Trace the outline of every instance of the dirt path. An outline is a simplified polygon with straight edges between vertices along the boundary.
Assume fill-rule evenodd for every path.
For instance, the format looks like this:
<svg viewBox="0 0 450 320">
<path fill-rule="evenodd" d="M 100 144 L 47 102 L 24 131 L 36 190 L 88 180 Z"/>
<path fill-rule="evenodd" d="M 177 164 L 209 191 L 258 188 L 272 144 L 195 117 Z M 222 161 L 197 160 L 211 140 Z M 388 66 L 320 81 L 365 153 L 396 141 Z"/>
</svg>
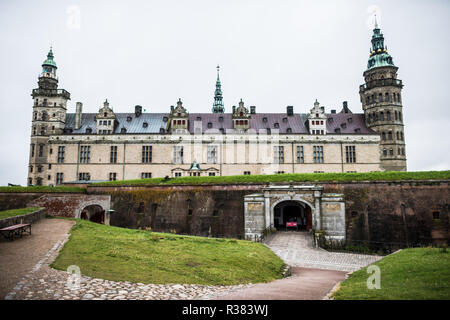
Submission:
<svg viewBox="0 0 450 320">
<path fill-rule="evenodd" d="M 215 298 L 219 300 L 321 300 L 334 286 L 338 282 L 344 280 L 346 272 L 340 271 L 327 270 L 292 267 L 292 276 L 290 277 L 263 284 L 257 284 L 249 288 L 242 289 L 229 294 L 223 295 Z"/>
<path fill-rule="evenodd" d="M 5 297 L 23 277 L 26 274 L 42 259 L 57 242 L 65 237 L 75 222 L 67 220 L 57 219 L 44 219 L 32 225 L 32 235 L 17 239 L 12 242 L 4 239 L 0 239 L 0 299 L 4 299 Z"/>
</svg>

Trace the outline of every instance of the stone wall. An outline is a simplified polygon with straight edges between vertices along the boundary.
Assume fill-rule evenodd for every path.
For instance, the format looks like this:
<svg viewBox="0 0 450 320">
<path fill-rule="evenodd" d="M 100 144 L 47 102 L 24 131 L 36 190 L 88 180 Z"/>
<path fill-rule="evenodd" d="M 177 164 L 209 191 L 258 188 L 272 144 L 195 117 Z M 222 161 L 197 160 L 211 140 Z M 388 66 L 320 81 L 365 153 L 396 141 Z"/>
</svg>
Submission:
<svg viewBox="0 0 450 320">
<path fill-rule="evenodd" d="M 11 217 L 3 219 L 0 220 L 0 229 L 3 228 L 18 224 L 32 224 L 41 219 L 45 218 L 46 214 L 46 212 L 45 208 L 42 208 L 30 213 L 18 216 Z"/>
<path fill-rule="evenodd" d="M 427 244 L 435 241 L 449 241 L 449 181 L 396 181 L 384 182 L 373 182 L 314 183 L 314 185 L 323 186 L 323 193 L 344 194 L 345 210 L 345 233 L 347 241 L 357 243 L 361 241 L 384 242 L 392 242 L 404 244 Z M 139 186 L 132 187 L 92 186 L 87 189 L 90 194 L 111 194 L 111 208 L 116 211 L 111 218 L 111 225 L 134 228 L 151 228 L 155 231 L 167 231 L 174 230 L 179 233 L 234 237 L 244 237 L 244 197 L 253 194 L 260 194 L 266 185 L 259 184 L 237 185 L 162 186 L 147 187 Z M 438 211 L 440 216 L 439 222 L 433 219 L 433 211 Z M 330 224 L 333 217 L 329 216 L 331 220 L 323 220 L 322 223 Z M 336 210 L 337 215 L 343 214 Z"/>
</svg>

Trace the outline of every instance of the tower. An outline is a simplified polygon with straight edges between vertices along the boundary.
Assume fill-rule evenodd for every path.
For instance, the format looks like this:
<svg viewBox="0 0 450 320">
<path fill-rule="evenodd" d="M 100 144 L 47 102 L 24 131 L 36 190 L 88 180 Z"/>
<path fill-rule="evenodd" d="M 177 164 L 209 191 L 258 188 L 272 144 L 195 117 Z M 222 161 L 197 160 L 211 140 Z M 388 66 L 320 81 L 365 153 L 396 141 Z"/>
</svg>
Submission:
<svg viewBox="0 0 450 320">
<path fill-rule="evenodd" d="M 29 162 L 28 185 L 47 185 L 54 184 L 55 177 L 51 172 L 51 165 L 48 160 L 49 155 L 53 153 L 53 149 L 48 142 L 49 135 L 62 133 L 65 125 L 67 100 L 70 100 L 70 93 L 63 89 L 58 89 L 58 79 L 56 75 L 57 66 L 54 60 L 54 56 L 51 47 L 47 57 L 42 66 L 42 72 L 39 76 L 38 81 L 38 89 L 33 89 L 31 95 L 34 101 L 33 108 L 30 155 Z"/>
<path fill-rule="evenodd" d="M 224 113 L 223 97 L 222 95 L 221 84 L 219 75 L 219 71 L 220 67 L 218 65 L 217 67 L 217 76 L 215 93 L 213 106 L 212 111 L 214 113 Z"/>
<path fill-rule="evenodd" d="M 375 131 L 379 132 L 381 138 L 380 149 L 380 157 L 381 167 L 387 171 L 406 171 L 406 160 L 402 100 L 401 93 L 403 86 L 402 81 L 397 78 L 397 73 L 398 67 L 394 65 L 393 59 L 388 52 L 387 48 L 384 44 L 384 37 L 378 25 L 375 16 L 375 24 L 371 41 L 372 45 L 368 62 L 367 68 L 363 74 L 365 82 L 360 88 L 360 96 L 365 116 L 365 121 L 367 126 Z"/>
</svg>

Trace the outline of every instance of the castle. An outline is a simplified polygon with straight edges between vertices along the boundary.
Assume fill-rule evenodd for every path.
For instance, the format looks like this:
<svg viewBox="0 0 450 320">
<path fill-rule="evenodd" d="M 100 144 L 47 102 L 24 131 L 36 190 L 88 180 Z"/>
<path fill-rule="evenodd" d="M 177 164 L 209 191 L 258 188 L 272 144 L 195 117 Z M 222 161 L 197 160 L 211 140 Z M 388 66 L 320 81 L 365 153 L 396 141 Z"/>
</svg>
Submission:
<svg viewBox="0 0 450 320">
<path fill-rule="evenodd" d="M 28 177 L 28 185 L 57 185 L 67 182 L 76 182 L 135 179 L 155 177 L 202 176 L 318 172 L 363 172 L 389 170 L 406 170 L 406 157 L 401 92 L 403 85 L 401 80 L 397 79 L 397 69 L 384 44 L 384 37 L 376 23 L 371 37 L 372 46 L 367 67 L 363 74 L 365 82 L 360 88 L 359 92 L 364 113 L 353 113 L 345 101 L 340 112 L 333 110 L 329 113 L 316 101 L 308 113 L 295 113 L 293 106 L 287 106 L 286 112 L 274 113 L 258 113 L 255 106 L 245 107 L 242 98 L 237 107 L 233 106 L 230 113 L 225 113 L 218 67 L 215 95 L 211 113 L 190 113 L 180 100 L 165 113 L 144 113 L 142 106 L 135 106 L 133 113 L 115 113 L 106 99 L 97 113 L 82 113 L 83 106 L 81 102 L 76 102 L 76 113 L 67 113 L 67 102 L 70 98 L 70 92 L 58 88 L 57 68 L 51 48 L 43 64 L 37 88 L 32 90 L 33 110 Z"/>
</svg>

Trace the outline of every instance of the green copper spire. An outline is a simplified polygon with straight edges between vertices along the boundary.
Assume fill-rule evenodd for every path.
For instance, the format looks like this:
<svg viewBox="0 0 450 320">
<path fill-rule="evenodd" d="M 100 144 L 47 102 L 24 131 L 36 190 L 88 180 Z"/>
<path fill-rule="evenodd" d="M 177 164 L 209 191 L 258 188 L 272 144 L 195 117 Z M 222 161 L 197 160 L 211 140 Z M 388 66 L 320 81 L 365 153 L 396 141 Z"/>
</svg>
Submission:
<svg viewBox="0 0 450 320">
<path fill-rule="evenodd" d="M 52 50 L 52 46 L 47 56 L 47 59 L 43 62 L 42 67 L 48 66 L 52 67 L 56 69 L 57 68 L 56 63 L 53 59 L 54 57 Z"/>
<path fill-rule="evenodd" d="M 214 113 L 224 113 L 224 109 L 222 92 L 220 79 L 219 75 L 219 71 L 220 67 L 218 65 L 217 68 L 217 73 L 216 88 L 215 93 L 213 106 L 212 111 Z"/>
<path fill-rule="evenodd" d="M 371 39 L 372 46 L 368 63 L 367 70 L 379 67 L 390 66 L 395 66 L 393 62 L 393 58 L 388 54 L 387 47 L 384 46 L 384 37 L 379 27 L 375 15 L 375 25 L 373 30 L 372 41 Z"/>
</svg>

